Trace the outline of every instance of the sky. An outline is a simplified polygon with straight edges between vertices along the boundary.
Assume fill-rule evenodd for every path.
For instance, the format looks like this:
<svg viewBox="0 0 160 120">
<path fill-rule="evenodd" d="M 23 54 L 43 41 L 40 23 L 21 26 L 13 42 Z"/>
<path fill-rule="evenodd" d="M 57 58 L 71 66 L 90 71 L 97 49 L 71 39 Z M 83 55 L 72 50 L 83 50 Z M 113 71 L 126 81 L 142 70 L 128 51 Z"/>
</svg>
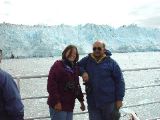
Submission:
<svg viewBox="0 0 160 120">
<path fill-rule="evenodd" d="M 5 22 L 7 23 L 18 24 L 34 25 L 38 24 L 53 25 L 64 24 L 73 25 L 90 23 L 99 24 L 106 24 L 114 27 L 118 27 L 122 25 L 137 24 L 140 26 L 151 27 L 156 27 L 160 28 L 160 0 L 0 0 L 0 23 Z"/>
</svg>

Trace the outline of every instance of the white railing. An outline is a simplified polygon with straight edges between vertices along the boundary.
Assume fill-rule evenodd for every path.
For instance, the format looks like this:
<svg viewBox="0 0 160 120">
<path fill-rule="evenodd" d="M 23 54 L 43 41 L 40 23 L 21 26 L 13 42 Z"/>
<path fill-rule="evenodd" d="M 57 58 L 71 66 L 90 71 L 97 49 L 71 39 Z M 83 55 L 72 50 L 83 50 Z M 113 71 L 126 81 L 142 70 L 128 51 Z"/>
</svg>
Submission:
<svg viewBox="0 0 160 120">
<path fill-rule="evenodd" d="M 20 82 L 22 79 L 26 79 L 41 78 L 45 78 L 49 76 L 47 75 L 37 75 L 33 76 L 17 76 L 13 78 L 17 81 L 17 85 L 20 91 Z M 158 69 L 156 70 L 160 69 L 160 67 L 152 67 L 148 68 L 141 68 L 129 69 L 125 69 L 121 71 L 124 72 L 128 72 L 135 71 L 150 70 L 154 70 Z M 155 102 L 151 102 L 139 104 L 126 106 L 122 107 L 123 108 L 128 108 L 142 106 L 153 104 L 157 104 L 160 103 L 160 101 L 153 101 Z M 133 89 L 138 89 L 150 87 L 159 87 L 160 85 L 160 84 L 156 84 L 154 85 L 150 85 L 142 86 L 132 87 L 126 88 L 126 90 Z M 22 100 L 33 99 L 39 99 L 46 98 L 49 96 L 40 96 L 36 97 L 28 97 L 22 98 Z M 25 118 L 25 120 L 30 120 L 39 119 L 43 119 L 50 118 L 49 116 L 45 116 L 43 117 L 39 117 L 29 118 Z M 77 113 L 74 113 L 74 115 L 88 114 L 87 113 L 89 112 L 81 112 Z M 151 119 L 146 119 L 149 120 L 156 120 L 160 118 L 153 118 Z"/>
</svg>

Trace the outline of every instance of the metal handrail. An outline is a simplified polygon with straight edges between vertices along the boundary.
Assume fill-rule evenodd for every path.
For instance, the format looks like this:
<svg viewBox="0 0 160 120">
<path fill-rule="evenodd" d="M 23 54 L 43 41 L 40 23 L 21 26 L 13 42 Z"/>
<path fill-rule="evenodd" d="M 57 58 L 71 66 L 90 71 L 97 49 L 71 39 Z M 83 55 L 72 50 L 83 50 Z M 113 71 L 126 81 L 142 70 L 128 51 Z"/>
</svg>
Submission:
<svg viewBox="0 0 160 120">
<path fill-rule="evenodd" d="M 160 69 L 160 67 L 149 67 L 147 68 L 141 68 L 127 69 L 123 69 L 122 72 L 126 72 L 137 71 L 148 70 L 153 69 L 151 70 L 156 69 Z M 12 78 L 17 79 L 26 79 L 37 78 L 41 78 L 48 77 L 48 75 L 35 75 L 33 76 L 16 76 Z"/>
<path fill-rule="evenodd" d="M 157 85 L 148 85 L 144 86 L 130 87 L 129 87 L 124 90 L 130 90 L 137 89 L 141 89 L 151 87 L 159 87 L 160 85 L 160 84 L 155 84 Z M 25 97 L 21 99 L 23 100 L 36 99 L 48 98 L 48 96 L 38 96 L 36 97 Z M 85 95 L 87 93 L 82 93 Z"/>
<path fill-rule="evenodd" d="M 33 76 L 17 76 L 13 78 L 17 80 L 17 85 L 20 90 L 20 82 L 22 79 L 26 79 L 39 78 L 44 78 L 49 76 L 47 75 L 37 75 Z M 152 67 L 148 68 L 141 68 L 129 69 L 125 69 L 121 71 L 124 72 L 128 72 L 135 71 L 148 70 L 153 69 L 151 70 L 156 69 L 160 69 L 160 67 Z M 142 106 L 152 104 L 160 103 L 160 101 L 156 101 L 152 102 L 144 103 L 140 104 L 127 106 L 122 107 L 122 108 L 126 108 L 133 107 Z M 147 85 L 145 86 L 134 87 L 126 88 L 126 90 L 134 89 L 137 89 L 149 87 L 153 87 L 160 86 L 160 85 Z M 30 97 L 22 98 L 22 100 L 33 99 L 39 99 L 46 98 L 49 96 L 41 96 L 37 97 Z M 48 116 L 45 116 L 43 117 L 26 118 L 25 120 L 43 119 L 50 118 L 49 116 Z M 87 114 L 88 112 L 88 111 L 86 112 L 74 113 L 74 115 L 76 115 Z M 151 119 L 149 120 L 153 120 L 155 119 Z"/>
<path fill-rule="evenodd" d="M 160 117 L 155 117 L 157 118 L 145 119 L 148 120 L 160 120 Z"/>
<path fill-rule="evenodd" d="M 122 72 L 126 72 L 135 71 L 148 70 L 153 69 L 151 70 L 155 69 L 153 70 L 158 69 L 160 69 L 160 67 L 148 67 L 144 68 L 138 68 L 130 69 L 126 69 L 122 70 Z"/>
</svg>

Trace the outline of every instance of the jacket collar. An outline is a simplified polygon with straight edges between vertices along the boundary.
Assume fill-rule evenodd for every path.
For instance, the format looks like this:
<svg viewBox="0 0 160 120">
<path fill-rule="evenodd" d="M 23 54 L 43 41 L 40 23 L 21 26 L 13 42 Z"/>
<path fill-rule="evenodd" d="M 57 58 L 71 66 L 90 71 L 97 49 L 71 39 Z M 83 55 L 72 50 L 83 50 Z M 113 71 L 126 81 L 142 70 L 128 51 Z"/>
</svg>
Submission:
<svg viewBox="0 0 160 120">
<path fill-rule="evenodd" d="M 95 57 L 92 52 L 90 55 L 93 60 L 97 63 L 100 63 L 107 57 L 105 53 L 100 59 L 95 58 Z"/>
</svg>

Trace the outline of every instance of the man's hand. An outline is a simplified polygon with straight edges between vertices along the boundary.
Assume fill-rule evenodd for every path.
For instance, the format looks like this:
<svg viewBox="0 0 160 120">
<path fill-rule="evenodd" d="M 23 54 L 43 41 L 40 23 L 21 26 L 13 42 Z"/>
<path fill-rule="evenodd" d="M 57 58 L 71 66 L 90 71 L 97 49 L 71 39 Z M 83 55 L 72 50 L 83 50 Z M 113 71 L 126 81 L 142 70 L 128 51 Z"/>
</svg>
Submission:
<svg viewBox="0 0 160 120">
<path fill-rule="evenodd" d="M 86 72 L 85 72 L 82 74 L 82 78 L 84 82 L 87 82 L 89 79 L 88 73 Z"/>
<path fill-rule="evenodd" d="M 81 107 L 79 108 L 83 111 L 85 111 L 85 107 L 84 102 L 81 102 Z"/>
<path fill-rule="evenodd" d="M 122 101 L 116 101 L 116 108 L 119 109 L 121 108 L 123 104 Z"/>
<path fill-rule="evenodd" d="M 62 110 L 62 106 L 60 102 L 58 102 L 55 106 L 55 108 L 54 106 L 55 111 L 60 112 Z"/>
</svg>

